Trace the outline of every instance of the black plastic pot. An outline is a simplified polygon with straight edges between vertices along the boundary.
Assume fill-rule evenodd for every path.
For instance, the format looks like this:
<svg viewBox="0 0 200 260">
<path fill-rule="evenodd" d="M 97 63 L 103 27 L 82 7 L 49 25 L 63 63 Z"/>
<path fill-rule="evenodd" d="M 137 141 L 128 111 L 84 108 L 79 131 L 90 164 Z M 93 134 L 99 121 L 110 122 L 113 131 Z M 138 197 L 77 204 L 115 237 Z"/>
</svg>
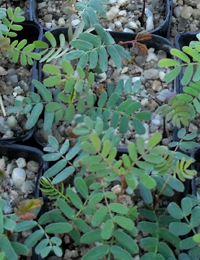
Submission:
<svg viewBox="0 0 200 260">
<path fill-rule="evenodd" d="M 164 22 L 158 27 L 151 31 L 149 33 L 159 35 L 165 37 L 169 37 L 170 29 L 171 25 L 171 21 L 173 5 L 173 0 L 165 0 L 166 10 L 166 17 Z M 30 2 L 30 14 L 31 20 L 35 21 L 35 22 L 39 23 L 38 18 L 38 9 L 37 11 L 38 0 L 29 0 Z M 43 26 L 42 27 L 44 31 L 47 31 L 52 30 L 47 28 Z M 128 34 L 124 32 L 123 32 L 123 34 Z"/>
<path fill-rule="evenodd" d="M 196 184 L 196 181 L 199 177 L 200 179 L 200 146 L 199 146 L 195 148 L 192 153 L 191 156 L 192 157 L 196 160 L 195 161 L 191 166 L 191 169 L 197 171 L 197 176 L 194 177 L 191 181 L 191 193 L 189 193 L 196 196 L 197 195 L 197 191 L 196 186 L 199 184 Z"/>
<path fill-rule="evenodd" d="M 34 194 L 34 198 L 42 197 L 42 194 L 39 189 L 39 180 L 40 178 L 47 169 L 48 164 L 45 162 L 44 162 L 42 158 L 43 154 L 39 149 L 32 147 L 21 145 L 16 144 L 12 145 L 4 145 L 0 144 L 0 157 L 5 156 L 9 158 L 10 159 L 16 159 L 21 157 L 25 159 L 26 160 L 33 160 L 39 163 L 40 167 L 38 173 L 37 179 L 36 181 Z M 43 214 L 46 210 L 46 206 L 45 201 L 44 199 L 44 203 L 39 214 L 39 215 Z M 35 260 L 39 260 L 38 256 L 34 253 L 34 249 L 32 259 Z"/>
<path fill-rule="evenodd" d="M 42 31 L 40 26 L 36 23 L 32 21 L 24 21 L 23 23 L 19 23 L 23 26 L 23 30 L 18 32 L 18 36 L 14 38 L 11 39 L 12 41 L 17 40 L 21 41 L 23 39 L 27 39 L 27 43 L 29 44 L 36 40 L 40 39 L 40 38 L 42 35 Z M 19 137 L 5 138 L 0 138 L 0 144 L 12 144 L 18 142 L 23 142 L 26 140 L 27 140 L 33 135 L 34 129 L 31 129 L 28 133 Z M 37 63 L 38 62 L 34 61 L 32 71 L 31 80 L 34 79 L 38 79 L 38 74 Z M 30 89 L 30 91 L 34 91 L 34 87 L 33 84 L 31 84 Z"/>
<path fill-rule="evenodd" d="M 199 32 L 183 32 L 185 33 L 181 33 L 177 34 L 176 38 L 175 39 L 175 44 L 177 49 L 182 50 L 182 47 L 186 46 L 190 46 L 189 45 L 191 41 L 196 41 L 198 40 L 196 36 Z M 179 89 L 179 93 L 182 93 L 183 91 L 183 87 L 181 83 L 180 82 L 183 75 L 183 74 L 182 70 L 177 79 L 179 80 L 177 80 L 178 86 L 177 84 L 177 89 Z"/>
</svg>

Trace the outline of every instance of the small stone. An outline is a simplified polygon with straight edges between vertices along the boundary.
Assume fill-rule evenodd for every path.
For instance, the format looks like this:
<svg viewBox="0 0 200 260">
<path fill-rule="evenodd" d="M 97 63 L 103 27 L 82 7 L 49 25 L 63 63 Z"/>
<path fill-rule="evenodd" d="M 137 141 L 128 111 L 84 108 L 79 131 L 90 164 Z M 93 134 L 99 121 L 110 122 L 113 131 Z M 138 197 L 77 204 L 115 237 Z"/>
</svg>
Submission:
<svg viewBox="0 0 200 260">
<path fill-rule="evenodd" d="M 2 67 L 0 65 L 0 76 L 8 75 L 7 74 L 8 72 Z"/>
<path fill-rule="evenodd" d="M 122 27 L 122 23 L 119 21 L 115 21 L 115 25 L 117 29 L 118 27 L 118 29 Z"/>
<path fill-rule="evenodd" d="M 154 82 L 153 80 L 152 89 L 153 89 L 157 92 L 158 92 L 162 90 L 161 82 L 157 80 L 155 80 Z"/>
<path fill-rule="evenodd" d="M 80 22 L 80 20 L 78 19 L 76 19 L 72 21 L 71 24 L 73 26 L 77 26 Z"/>
<path fill-rule="evenodd" d="M 166 73 L 162 71 L 159 72 L 159 77 L 161 81 L 164 81 L 164 76 L 165 78 Z"/>
<path fill-rule="evenodd" d="M 46 28 L 50 29 L 52 27 L 52 23 L 48 22 L 49 23 L 45 23 Z"/>
<path fill-rule="evenodd" d="M 18 81 L 18 76 L 16 75 L 11 75 L 10 77 L 10 81 L 13 83 L 17 83 Z"/>
<path fill-rule="evenodd" d="M 117 2 L 117 0 L 109 0 L 110 4 L 113 4 Z"/>
<path fill-rule="evenodd" d="M 14 129 L 17 125 L 17 121 L 14 116 L 10 116 L 6 119 L 8 120 L 6 121 L 8 126 L 12 129 Z"/>
<path fill-rule="evenodd" d="M 118 184 L 113 187 L 111 189 L 112 192 L 118 195 L 119 194 L 121 194 L 121 186 Z"/>
<path fill-rule="evenodd" d="M 193 12 L 193 8 L 190 6 L 185 6 L 187 5 L 183 6 L 182 10 L 181 11 L 181 17 L 187 20 L 190 18 Z"/>
<path fill-rule="evenodd" d="M 62 16 L 60 19 L 59 17 L 58 24 L 61 28 L 62 27 L 66 24 L 65 21 L 65 20 Z"/>
<path fill-rule="evenodd" d="M 162 144 L 166 146 L 171 142 L 171 139 L 169 138 L 163 138 L 162 140 Z"/>
<path fill-rule="evenodd" d="M 33 161 L 29 161 L 27 164 L 27 169 L 30 171 L 37 173 L 39 169 L 39 164 L 37 162 Z"/>
<path fill-rule="evenodd" d="M 26 173 L 24 169 L 20 168 L 14 168 L 12 173 L 12 177 L 13 181 L 16 186 L 22 186 L 26 178 Z"/>
<path fill-rule="evenodd" d="M 148 52 L 148 55 L 146 59 L 147 62 L 154 61 L 156 61 L 157 63 L 158 59 L 158 58 L 155 53 L 150 52 L 149 54 Z"/>
<path fill-rule="evenodd" d="M 173 11 L 175 16 L 175 17 L 180 18 L 182 7 L 183 6 L 176 6 Z"/>
<path fill-rule="evenodd" d="M 134 31 L 128 28 L 124 28 L 123 32 L 130 33 L 134 33 Z"/>
<path fill-rule="evenodd" d="M 189 128 L 188 131 L 190 132 L 194 132 L 192 131 L 197 132 L 198 131 L 198 127 L 191 123 L 189 124 Z"/>
<path fill-rule="evenodd" d="M 159 77 L 159 71 L 156 69 L 147 69 L 149 70 L 145 70 L 144 73 L 144 77 L 147 79 L 158 79 Z"/>
<path fill-rule="evenodd" d="M 119 10 L 118 16 L 124 16 L 124 18 L 127 14 L 127 11 L 125 10 L 121 10 L 120 12 Z"/>
<path fill-rule="evenodd" d="M 163 89 L 158 95 L 157 97 L 159 101 L 164 102 L 166 98 L 171 92 L 171 91 L 167 89 Z"/>
<path fill-rule="evenodd" d="M 45 15 L 43 19 L 44 19 L 45 22 L 51 22 L 52 20 L 52 14 L 49 14 Z"/>
<path fill-rule="evenodd" d="M 21 189 L 22 192 L 26 194 L 28 194 L 33 193 L 35 186 L 33 182 L 29 180 L 30 181 L 25 181 L 22 186 Z"/>
<path fill-rule="evenodd" d="M 99 76 L 102 78 L 97 81 L 102 82 L 106 80 L 107 76 L 108 75 L 104 72 L 98 75 Z"/>
<path fill-rule="evenodd" d="M 131 21 L 128 23 L 128 27 L 131 29 L 137 29 L 138 28 L 137 24 L 133 21 Z"/>
<path fill-rule="evenodd" d="M 45 2 L 38 3 L 38 9 L 42 9 L 42 8 L 46 7 L 46 2 L 44 1 Z"/>
<path fill-rule="evenodd" d="M 121 74 L 125 74 L 124 73 L 128 72 L 128 67 L 124 67 L 121 72 Z"/>
<path fill-rule="evenodd" d="M 118 4 L 119 6 L 123 6 L 129 3 L 130 0 L 118 0 Z"/>
<path fill-rule="evenodd" d="M 26 160 L 23 158 L 18 158 L 16 161 L 18 167 L 20 168 L 24 168 L 26 165 Z"/>
<path fill-rule="evenodd" d="M 5 165 L 5 160 L 6 159 L 2 158 L 0 160 L 0 169 L 4 171 L 5 171 L 5 167 L 6 163 Z"/>
<path fill-rule="evenodd" d="M 108 21 L 110 21 L 114 20 L 117 16 L 119 12 L 119 8 L 116 6 L 112 6 L 110 10 L 106 13 L 106 18 L 107 16 Z"/>
</svg>

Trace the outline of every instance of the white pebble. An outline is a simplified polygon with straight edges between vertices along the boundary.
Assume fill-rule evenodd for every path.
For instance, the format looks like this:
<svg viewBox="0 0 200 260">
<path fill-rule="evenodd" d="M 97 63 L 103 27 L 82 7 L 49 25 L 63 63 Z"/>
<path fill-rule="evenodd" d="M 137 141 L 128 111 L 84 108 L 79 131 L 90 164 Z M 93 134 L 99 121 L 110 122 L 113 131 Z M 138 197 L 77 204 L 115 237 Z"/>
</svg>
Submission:
<svg viewBox="0 0 200 260">
<path fill-rule="evenodd" d="M 27 169 L 30 171 L 37 173 L 39 169 L 39 164 L 37 162 L 33 161 L 29 161 L 27 164 Z"/>
<path fill-rule="evenodd" d="M 35 187 L 34 183 L 31 181 L 25 181 L 22 186 L 21 189 L 22 192 L 26 194 L 29 194 L 33 192 Z"/>
<path fill-rule="evenodd" d="M 18 167 L 20 168 L 24 168 L 26 165 L 26 160 L 23 158 L 18 158 L 16 161 Z"/>
<path fill-rule="evenodd" d="M 73 26 L 77 26 L 80 22 L 80 20 L 78 19 L 76 19 L 72 21 L 71 24 Z"/>
<path fill-rule="evenodd" d="M 17 121 L 14 116 L 9 116 L 7 119 L 7 125 L 12 129 L 16 127 L 17 125 Z"/>
<path fill-rule="evenodd" d="M 58 24 L 61 28 L 62 27 L 65 25 L 65 20 L 62 16 L 60 19 L 59 17 Z"/>
<path fill-rule="evenodd" d="M 22 186 L 26 178 L 26 173 L 24 169 L 20 168 L 14 168 L 12 173 L 12 177 L 13 181 L 16 186 Z"/>
</svg>

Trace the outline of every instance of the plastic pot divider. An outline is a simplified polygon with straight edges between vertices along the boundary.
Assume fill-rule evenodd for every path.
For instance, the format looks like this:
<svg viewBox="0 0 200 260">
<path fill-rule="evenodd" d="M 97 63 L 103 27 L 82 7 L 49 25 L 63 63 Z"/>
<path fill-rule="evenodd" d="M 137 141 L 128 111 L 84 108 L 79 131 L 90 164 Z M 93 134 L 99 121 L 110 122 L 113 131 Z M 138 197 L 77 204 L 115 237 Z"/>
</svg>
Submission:
<svg viewBox="0 0 200 260">
<path fill-rule="evenodd" d="M 22 31 L 18 31 L 18 36 L 12 38 L 12 41 L 17 40 L 21 41 L 23 39 L 27 39 L 27 43 L 29 44 L 36 40 L 37 40 L 41 37 L 42 33 L 41 28 L 38 24 L 32 21 L 24 21 L 23 23 L 19 23 L 23 26 L 23 30 Z M 12 144 L 18 142 L 23 142 L 26 140 L 27 140 L 33 135 L 34 129 L 31 129 L 28 133 L 19 137 L 5 138 L 0 138 L 0 144 Z M 31 80 L 34 79 L 38 79 L 38 74 L 37 63 L 35 60 L 33 64 L 32 71 Z M 33 84 L 31 84 L 30 89 L 30 91 L 34 91 L 34 87 Z"/>
<path fill-rule="evenodd" d="M 47 167 L 47 163 L 43 161 L 42 156 L 44 155 L 43 154 L 40 150 L 36 148 L 17 144 L 9 145 L 0 144 L 0 157 L 5 156 L 9 158 L 10 159 L 17 159 L 21 157 L 25 159 L 27 162 L 27 160 L 31 160 L 36 161 L 40 165 L 37 178 L 35 185 L 34 198 L 42 197 L 40 196 L 42 195 L 39 189 L 39 180 L 42 175 L 43 175 L 44 171 L 46 171 Z M 44 203 L 39 214 L 39 215 L 45 212 L 46 212 L 46 206 L 45 201 L 44 199 Z M 41 259 L 34 253 L 34 249 L 32 258 L 33 260 L 37 260 Z"/>
<path fill-rule="evenodd" d="M 150 32 L 150 33 L 158 35 L 169 38 L 170 29 L 171 25 L 171 21 L 173 5 L 173 0 L 165 0 L 166 9 L 165 12 L 165 19 L 163 23 L 159 26 Z M 30 19 L 38 23 L 39 25 L 38 16 L 38 10 L 37 8 L 38 4 L 38 0 L 29 0 L 30 2 Z M 44 31 L 47 31 L 52 30 L 43 26 L 42 27 Z M 128 34 L 125 32 L 123 32 L 123 34 Z"/>
</svg>

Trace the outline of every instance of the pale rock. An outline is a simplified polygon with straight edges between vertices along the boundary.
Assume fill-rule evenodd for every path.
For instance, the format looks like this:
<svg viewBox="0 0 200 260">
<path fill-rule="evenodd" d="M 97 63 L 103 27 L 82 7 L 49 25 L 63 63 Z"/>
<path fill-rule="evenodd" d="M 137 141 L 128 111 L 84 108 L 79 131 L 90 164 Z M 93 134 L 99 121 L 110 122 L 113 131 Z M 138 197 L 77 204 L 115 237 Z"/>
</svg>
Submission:
<svg viewBox="0 0 200 260">
<path fill-rule="evenodd" d="M 20 157 L 20 159 L 19 157 L 16 161 L 18 167 L 20 168 L 24 168 L 26 165 L 26 160 L 25 159 Z"/>
<path fill-rule="evenodd" d="M 121 72 L 121 74 L 125 74 L 124 73 L 128 72 L 128 67 L 124 67 Z"/>
<path fill-rule="evenodd" d="M 29 180 L 30 181 L 25 181 L 22 186 L 21 189 L 22 192 L 26 194 L 28 194 L 33 193 L 35 186 L 33 182 Z"/>
<path fill-rule="evenodd" d="M 40 2 L 42 3 L 38 3 L 38 9 L 42 9 L 42 8 L 46 7 L 47 3 L 45 2 Z"/>
<path fill-rule="evenodd" d="M 14 168 L 12 174 L 12 178 L 15 185 L 16 186 L 22 186 L 26 178 L 26 173 L 24 169 L 20 168 Z"/>
<path fill-rule="evenodd" d="M 33 172 L 36 173 L 38 172 L 39 168 L 39 163 L 36 162 L 31 160 L 31 162 L 30 160 L 27 164 L 27 168 L 28 170 Z"/>
<path fill-rule="evenodd" d="M 184 5 L 181 11 L 181 17 L 187 20 L 190 18 L 193 12 L 193 8 L 190 6 L 188 6 Z"/>
<path fill-rule="evenodd" d="M 125 74 L 121 74 L 118 79 L 118 82 L 120 80 L 124 80 L 124 81 L 129 79 L 129 76 Z"/>
<path fill-rule="evenodd" d="M 118 0 L 109 0 L 110 4 L 115 4 L 117 1 Z"/>
<path fill-rule="evenodd" d="M 123 32 L 130 33 L 134 33 L 134 31 L 128 28 L 124 28 Z"/>
<path fill-rule="evenodd" d="M 45 26 L 48 30 L 49 29 L 52 27 L 52 23 L 50 22 L 47 23 L 46 21 Z"/>
<path fill-rule="evenodd" d="M 133 21 L 131 21 L 128 23 L 128 27 L 131 29 L 137 29 L 138 28 L 137 24 Z"/>
<path fill-rule="evenodd" d="M 44 19 L 45 23 L 46 21 L 47 23 L 52 21 L 52 14 L 48 14 L 46 15 L 45 15 L 43 19 Z"/>
<path fill-rule="evenodd" d="M 19 95 L 23 93 L 23 89 L 19 86 L 16 86 L 14 89 L 14 93 L 15 91 L 17 95 Z"/>
<path fill-rule="evenodd" d="M 80 20 L 78 19 L 76 19 L 72 21 L 71 24 L 73 26 L 77 26 L 80 22 Z"/>
<path fill-rule="evenodd" d="M 17 121 L 14 116 L 9 116 L 7 119 L 7 125 L 12 129 L 14 129 L 17 125 Z"/>
<path fill-rule="evenodd" d="M 62 16 L 60 19 L 59 17 L 58 24 L 61 28 L 62 27 L 66 24 L 65 21 L 65 20 Z"/>
<path fill-rule="evenodd" d="M 152 122 L 152 124 L 158 127 L 161 125 L 161 121 L 157 119 L 153 119 Z"/>
<path fill-rule="evenodd" d="M 120 12 L 119 10 L 118 16 L 122 16 L 126 17 L 127 13 L 127 11 L 125 10 L 121 10 Z"/>
<path fill-rule="evenodd" d="M 132 80 L 133 84 L 134 83 L 138 81 L 141 81 L 141 78 L 139 77 L 133 77 Z"/>
<path fill-rule="evenodd" d="M 166 146 L 171 142 L 171 138 L 163 138 L 162 140 L 162 144 Z"/>
<path fill-rule="evenodd" d="M 119 21 L 115 21 L 115 27 L 119 29 L 120 28 L 122 27 L 122 23 Z"/>
<path fill-rule="evenodd" d="M 191 123 L 189 124 L 189 128 L 188 131 L 190 132 L 194 132 L 192 131 L 197 132 L 198 131 L 198 127 Z"/>
<path fill-rule="evenodd" d="M 111 189 L 112 192 L 118 195 L 121 194 L 121 186 L 118 184 L 113 187 Z"/>
<path fill-rule="evenodd" d="M 145 99 L 142 99 L 141 104 L 142 106 L 146 106 L 149 102 L 147 98 L 143 98 Z"/>
<path fill-rule="evenodd" d="M 154 80 L 152 85 L 152 89 L 153 89 L 157 92 L 161 91 L 162 89 L 161 82 L 157 80 Z"/>
<path fill-rule="evenodd" d="M 184 7 L 180 6 L 176 6 L 173 11 L 175 16 L 175 17 L 180 18 L 182 9 Z"/>
<path fill-rule="evenodd" d="M 67 15 L 71 15 L 75 13 L 74 8 L 73 10 L 72 6 L 70 6 L 64 5 L 62 9 L 62 12 Z"/>
<path fill-rule="evenodd" d="M 119 8 L 116 6 L 112 6 L 110 10 L 106 13 L 106 18 L 107 16 L 108 21 L 110 21 L 114 20 L 117 16 L 119 12 Z"/>
<path fill-rule="evenodd" d="M 26 230 L 21 232 L 23 233 L 21 233 L 24 238 L 28 238 L 32 233 L 32 230 L 30 229 Z"/>
<path fill-rule="evenodd" d="M 3 159 L 2 157 L 0 160 L 0 169 L 4 171 L 5 171 L 5 165 L 6 167 L 5 161 L 4 157 Z"/>
<path fill-rule="evenodd" d="M 2 67 L 0 65 L 0 76 L 2 76 L 7 75 L 7 71 Z"/>
<path fill-rule="evenodd" d="M 150 10 L 146 8 L 145 10 L 145 14 L 147 18 L 146 23 L 146 31 L 150 31 L 154 29 L 153 15 L 151 11 Z"/>
<path fill-rule="evenodd" d="M 158 79 L 159 77 L 159 71 L 156 69 L 147 69 L 149 70 L 145 70 L 144 73 L 144 77 L 147 79 Z"/>
<path fill-rule="evenodd" d="M 108 75 L 104 72 L 98 75 L 102 78 L 97 81 L 102 82 L 106 80 L 107 76 Z"/>
<path fill-rule="evenodd" d="M 157 97 L 159 101 L 164 102 L 167 97 L 171 92 L 171 91 L 167 89 L 163 89 L 158 95 Z"/>
<path fill-rule="evenodd" d="M 16 75 L 11 75 L 10 77 L 10 81 L 13 83 L 17 83 L 18 81 L 18 76 Z"/>
<path fill-rule="evenodd" d="M 129 3 L 130 0 L 118 0 L 118 4 L 119 6 L 123 6 Z"/>
<path fill-rule="evenodd" d="M 198 4 L 197 5 L 197 9 L 200 10 L 200 3 Z"/>
<path fill-rule="evenodd" d="M 166 73 L 162 71 L 159 72 L 159 77 L 161 81 L 164 81 L 164 76 L 165 78 Z"/>
<path fill-rule="evenodd" d="M 148 55 L 146 59 L 147 62 L 153 61 L 157 62 L 158 60 L 158 59 L 155 53 L 150 52 L 149 54 L 148 52 Z"/>
</svg>

